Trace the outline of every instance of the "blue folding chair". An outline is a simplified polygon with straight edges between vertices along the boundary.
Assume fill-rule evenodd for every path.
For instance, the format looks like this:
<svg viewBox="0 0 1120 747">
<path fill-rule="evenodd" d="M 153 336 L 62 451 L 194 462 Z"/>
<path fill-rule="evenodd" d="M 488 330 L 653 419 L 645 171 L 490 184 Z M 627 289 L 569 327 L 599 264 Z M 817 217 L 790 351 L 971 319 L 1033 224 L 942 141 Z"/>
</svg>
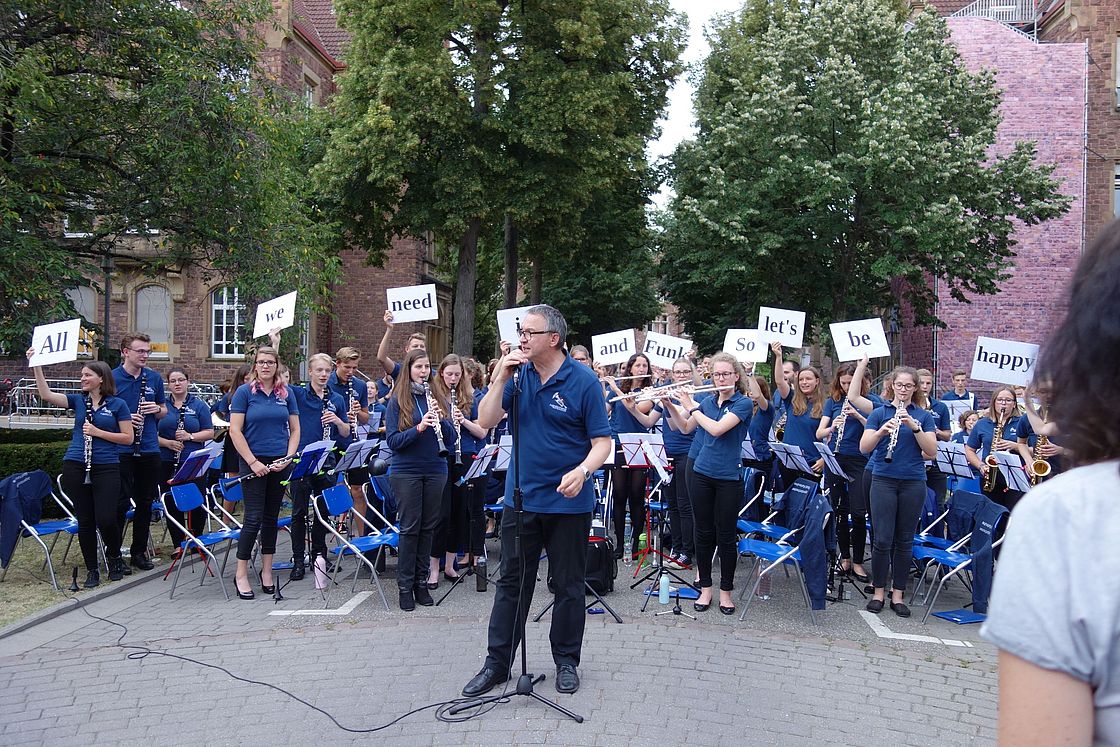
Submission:
<svg viewBox="0 0 1120 747">
<path fill-rule="evenodd" d="M 781 541 L 796 533 L 804 525 L 804 514 L 808 505 L 808 500 L 819 488 L 819 483 L 805 478 L 798 478 L 771 506 L 771 512 L 761 523 L 740 518 L 737 522 L 738 531 L 748 534 L 759 534 Z M 739 512 L 741 516 L 746 507 Z M 785 521 L 784 525 L 777 521 Z"/>
<path fill-rule="evenodd" d="M 223 528 L 195 536 L 186 525 L 168 514 L 168 520 L 184 533 L 184 539 L 180 546 L 180 557 L 169 594 L 169 600 L 173 597 L 181 571 L 186 564 L 185 558 L 190 554 L 192 569 L 195 555 L 189 551 L 194 549 L 205 556 L 217 566 L 217 560 L 210 548 L 225 544 L 226 548 L 217 577 L 227 601 L 231 598 L 224 584 L 223 576 L 231 549 L 240 536 L 240 528 L 232 528 L 223 522 L 206 507 L 203 494 L 194 482 L 171 486 L 171 491 L 177 507 L 186 516 L 193 510 L 200 507 Z M 202 573 L 199 586 L 204 583 L 207 573 Z"/>
<path fill-rule="evenodd" d="M 61 535 L 68 535 L 67 554 L 78 529 L 78 523 L 68 508 L 51 490 L 51 477 L 41 470 L 12 474 L 0 482 L 0 490 L 5 496 L 3 517 L 5 522 L 9 521 L 18 526 L 10 555 L 4 559 L 0 571 L 0 581 L 4 580 L 12 557 L 24 537 L 32 537 L 44 552 L 44 568 L 49 569 L 52 586 L 59 591 L 51 555 Z M 54 500 L 68 518 L 39 522 L 42 512 L 42 505 L 48 497 Z M 50 547 L 43 541 L 44 537 L 52 537 Z"/>
<path fill-rule="evenodd" d="M 353 500 L 347 485 L 332 485 L 312 502 L 317 520 L 335 541 L 336 545 L 328 549 L 328 553 L 334 556 L 334 566 L 325 596 L 325 608 L 329 607 L 330 597 L 344 557 L 354 557 L 358 562 L 354 567 L 352 591 L 356 588 L 359 570 L 363 564 L 369 568 L 372 582 L 376 587 L 387 612 L 389 607 L 381 585 L 377 567 L 378 561 L 388 547 L 397 547 L 399 543 L 398 531 L 381 531 L 363 516 L 353 512 Z M 349 537 L 338 531 L 335 521 L 351 512 L 356 520 L 363 522 L 372 533 L 359 537 Z M 372 551 L 376 557 L 372 560 L 365 555 Z"/>
</svg>

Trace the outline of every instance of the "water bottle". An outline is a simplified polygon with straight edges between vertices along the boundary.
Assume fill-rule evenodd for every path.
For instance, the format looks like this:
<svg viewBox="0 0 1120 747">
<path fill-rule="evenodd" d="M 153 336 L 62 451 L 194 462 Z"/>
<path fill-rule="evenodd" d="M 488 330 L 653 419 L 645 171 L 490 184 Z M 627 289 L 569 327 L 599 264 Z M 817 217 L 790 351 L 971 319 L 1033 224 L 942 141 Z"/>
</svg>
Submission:
<svg viewBox="0 0 1120 747">
<path fill-rule="evenodd" d="M 755 595 L 758 599 L 765 600 L 769 600 L 771 592 L 771 575 L 769 572 L 762 576 L 763 571 L 767 569 L 770 565 L 768 561 L 761 561 L 758 570 L 760 580 L 756 590 Z"/>
<path fill-rule="evenodd" d="M 476 578 L 476 592 L 486 592 L 488 582 L 487 567 L 487 563 L 484 558 L 480 558 L 475 562 L 474 571 Z"/>
<path fill-rule="evenodd" d="M 327 588 L 329 584 L 329 578 L 327 572 L 326 560 L 321 554 L 315 558 L 314 566 L 315 588 L 320 591 Z"/>
<path fill-rule="evenodd" d="M 659 585 L 658 600 L 660 604 L 667 605 L 670 600 L 670 585 L 669 576 L 665 574 L 660 575 Z"/>
<path fill-rule="evenodd" d="M 631 551 L 632 543 L 632 531 L 630 525 L 627 523 L 624 538 L 624 543 L 622 549 L 622 556 L 624 565 L 628 566 L 632 564 L 633 556 Z"/>
</svg>

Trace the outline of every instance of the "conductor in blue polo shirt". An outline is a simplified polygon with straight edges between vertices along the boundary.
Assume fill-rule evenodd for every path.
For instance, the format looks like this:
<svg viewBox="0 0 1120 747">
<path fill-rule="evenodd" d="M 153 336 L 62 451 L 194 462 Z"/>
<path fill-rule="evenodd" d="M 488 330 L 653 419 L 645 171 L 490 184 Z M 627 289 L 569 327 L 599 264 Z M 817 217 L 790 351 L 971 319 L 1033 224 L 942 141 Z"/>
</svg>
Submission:
<svg viewBox="0 0 1120 747">
<path fill-rule="evenodd" d="M 539 304 L 525 313 L 520 332 L 521 349 L 509 352 L 498 363 L 491 386 L 479 405 L 478 424 L 487 429 L 496 426 L 513 405 L 514 371 L 519 371 L 521 393 L 517 399 L 519 432 L 515 435 L 518 459 L 511 462 L 507 477 L 503 517 L 501 574 L 489 623 L 488 654 L 482 670 L 462 689 L 465 696 L 479 695 L 508 680 L 520 634 L 532 600 L 542 545 L 547 551 L 555 595 L 550 640 L 557 671 L 556 690 L 562 693 L 574 693 L 579 687 L 578 671 L 585 620 L 585 578 L 586 550 L 595 498 L 593 486 L 588 480 L 611 453 L 612 443 L 600 383 L 592 370 L 570 359 L 564 348 L 568 325 L 557 309 Z M 523 495 L 523 507 L 520 554 L 515 544 L 517 521 L 512 492 L 519 484 Z M 519 590 L 519 579 L 524 578 L 524 587 Z"/>
</svg>

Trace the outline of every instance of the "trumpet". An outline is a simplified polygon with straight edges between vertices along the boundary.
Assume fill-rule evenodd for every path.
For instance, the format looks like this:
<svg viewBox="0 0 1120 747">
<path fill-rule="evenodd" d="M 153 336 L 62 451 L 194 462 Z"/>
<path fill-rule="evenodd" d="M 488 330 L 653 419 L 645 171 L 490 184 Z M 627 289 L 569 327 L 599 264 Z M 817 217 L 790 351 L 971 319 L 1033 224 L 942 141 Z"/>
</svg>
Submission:
<svg viewBox="0 0 1120 747">
<path fill-rule="evenodd" d="M 1042 448 L 1050 442 L 1048 436 L 1041 434 L 1037 436 L 1036 444 L 1032 452 L 1032 459 L 1030 467 L 1030 480 L 1032 485 L 1036 485 L 1050 474 L 1052 470 L 1050 463 L 1042 456 Z"/>
<path fill-rule="evenodd" d="M 638 391 L 616 396 L 608 400 L 609 403 L 632 398 L 635 402 L 652 401 L 667 397 L 672 397 L 682 393 L 694 394 L 708 392 L 725 391 L 733 388 L 733 385 L 715 386 L 697 386 L 690 382 L 681 382 L 646 388 Z"/>
<path fill-rule="evenodd" d="M 428 382 L 424 381 L 422 385 L 429 411 L 434 411 L 438 414 L 440 414 L 439 404 L 432 393 Z M 444 458 L 448 455 L 448 450 L 446 447 L 442 434 L 442 426 L 438 422 L 434 429 L 435 435 L 437 440 L 438 452 L 439 457 Z"/>
</svg>

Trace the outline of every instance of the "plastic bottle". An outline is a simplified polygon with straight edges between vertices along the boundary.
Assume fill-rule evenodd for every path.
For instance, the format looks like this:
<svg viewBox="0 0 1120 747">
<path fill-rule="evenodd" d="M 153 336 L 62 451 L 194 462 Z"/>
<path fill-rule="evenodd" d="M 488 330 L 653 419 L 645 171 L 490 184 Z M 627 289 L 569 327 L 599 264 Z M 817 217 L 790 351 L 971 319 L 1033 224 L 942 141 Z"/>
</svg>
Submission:
<svg viewBox="0 0 1120 747">
<path fill-rule="evenodd" d="M 329 578 L 327 574 L 327 567 L 325 558 L 321 555 L 315 557 L 314 566 L 315 588 L 318 590 L 326 589 L 329 584 Z"/>
<path fill-rule="evenodd" d="M 667 605 L 670 600 L 670 585 L 669 576 L 665 574 L 661 574 L 659 581 L 659 585 L 658 600 L 660 604 Z"/>
<path fill-rule="evenodd" d="M 756 598 L 763 600 L 770 600 L 771 588 L 771 574 L 767 572 L 764 576 L 760 574 L 770 565 L 768 561 L 760 561 L 758 572 L 761 578 L 755 593 Z"/>
</svg>

